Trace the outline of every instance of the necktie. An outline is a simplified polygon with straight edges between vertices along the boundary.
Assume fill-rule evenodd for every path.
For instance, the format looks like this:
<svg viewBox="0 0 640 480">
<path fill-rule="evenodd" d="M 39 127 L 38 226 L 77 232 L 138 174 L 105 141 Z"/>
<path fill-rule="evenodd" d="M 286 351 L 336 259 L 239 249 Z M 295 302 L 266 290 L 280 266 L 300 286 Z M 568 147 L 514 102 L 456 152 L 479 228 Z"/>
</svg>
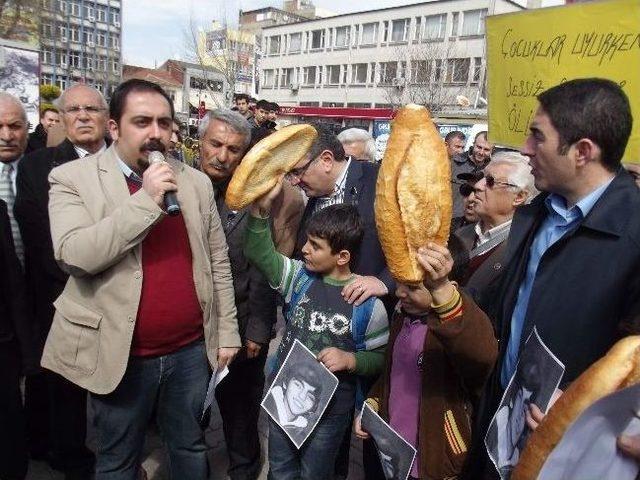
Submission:
<svg viewBox="0 0 640 480">
<path fill-rule="evenodd" d="M 0 173 L 0 198 L 6 202 L 8 211 L 16 255 L 24 266 L 24 250 L 19 228 L 14 216 L 13 209 L 15 201 L 15 194 L 11 177 L 14 168 L 13 164 L 5 163 L 2 166 Z"/>
</svg>

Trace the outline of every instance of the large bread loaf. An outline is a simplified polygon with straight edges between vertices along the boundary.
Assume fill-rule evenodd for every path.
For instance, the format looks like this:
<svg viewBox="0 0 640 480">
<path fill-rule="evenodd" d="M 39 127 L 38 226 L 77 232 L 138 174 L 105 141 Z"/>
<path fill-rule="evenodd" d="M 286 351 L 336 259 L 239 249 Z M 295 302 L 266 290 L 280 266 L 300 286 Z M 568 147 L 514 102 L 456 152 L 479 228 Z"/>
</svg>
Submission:
<svg viewBox="0 0 640 480">
<path fill-rule="evenodd" d="M 566 390 L 550 410 L 542 422 L 530 437 L 511 478 L 513 480 L 533 480 L 537 477 L 550 453 L 560 441 L 565 431 L 581 413 L 598 400 L 622 388 L 638 383 L 640 379 L 640 336 L 629 336 L 617 342 L 606 355 L 596 362 L 578 377 Z"/>
<path fill-rule="evenodd" d="M 306 155 L 317 136 L 315 128 L 307 124 L 297 124 L 284 127 L 259 141 L 244 157 L 234 173 L 226 192 L 225 201 L 229 208 L 233 210 L 240 210 L 273 189 L 280 177 L 290 171 Z"/>
<path fill-rule="evenodd" d="M 393 122 L 390 136 L 377 181 L 375 207 L 376 222 L 380 241 L 392 276 L 399 282 L 416 284 L 423 280 L 424 273 L 416 259 L 416 250 L 431 241 L 445 246 L 448 240 L 452 207 L 450 163 L 444 144 L 426 108 L 416 105 L 407 105 L 399 110 Z"/>
</svg>

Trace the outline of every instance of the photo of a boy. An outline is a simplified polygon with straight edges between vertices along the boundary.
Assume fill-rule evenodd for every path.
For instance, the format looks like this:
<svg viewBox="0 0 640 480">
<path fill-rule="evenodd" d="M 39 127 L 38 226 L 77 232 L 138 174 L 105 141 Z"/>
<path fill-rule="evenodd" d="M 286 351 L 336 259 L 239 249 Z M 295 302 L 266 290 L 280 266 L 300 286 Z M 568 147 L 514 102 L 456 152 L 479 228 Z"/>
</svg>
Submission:
<svg viewBox="0 0 640 480">
<path fill-rule="evenodd" d="M 271 418 L 269 424 L 269 462 L 271 479 L 296 478 L 319 480 L 331 478 L 341 443 L 335 439 L 342 439 L 350 426 L 352 413 L 364 399 L 361 379 L 378 374 L 384 361 L 384 350 L 388 337 L 388 319 L 383 303 L 374 296 L 358 306 L 351 305 L 342 296 L 342 288 L 356 279 L 351 269 L 363 238 L 363 229 L 356 207 L 344 204 L 331 205 L 315 213 L 307 224 L 307 241 L 302 250 L 304 261 L 287 258 L 275 250 L 271 236 L 268 218 L 272 203 L 282 187 L 282 178 L 275 188 L 252 205 L 245 240 L 245 254 L 284 298 L 286 313 L 286 328 L 277 353 L 276 368 L 282 365 L 293 343 L 297 339 L 316 355 L 318 360 L 338 378 L 339 384 L 331 401 L 314 429 L 299 448 L 287 433 Z"/>
</svg>

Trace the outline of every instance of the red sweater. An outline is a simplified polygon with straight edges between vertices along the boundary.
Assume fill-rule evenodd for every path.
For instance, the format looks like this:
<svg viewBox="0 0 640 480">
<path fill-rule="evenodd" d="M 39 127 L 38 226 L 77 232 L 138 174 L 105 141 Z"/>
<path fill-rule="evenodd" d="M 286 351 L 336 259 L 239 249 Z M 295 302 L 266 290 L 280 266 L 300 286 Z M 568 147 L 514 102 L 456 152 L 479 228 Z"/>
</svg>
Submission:
<svg viewBox="0 0 640 480">
<path fill-rule="evenodd" d="M 157 356 L 171 353 L 203 336 L 203 315 L 197 296 L 193 278 L 192 255 L 186 228 L 182 214 L 177 216 L 166 216 L 150 230 L 142 243 L 142 267 L 143 279 L 141 295 L 133 338 L 131 354 L 135 356 Z M 127 184 L 131 195 L 139 190 L 140 185 L 127 179 Z"/>
</svg>

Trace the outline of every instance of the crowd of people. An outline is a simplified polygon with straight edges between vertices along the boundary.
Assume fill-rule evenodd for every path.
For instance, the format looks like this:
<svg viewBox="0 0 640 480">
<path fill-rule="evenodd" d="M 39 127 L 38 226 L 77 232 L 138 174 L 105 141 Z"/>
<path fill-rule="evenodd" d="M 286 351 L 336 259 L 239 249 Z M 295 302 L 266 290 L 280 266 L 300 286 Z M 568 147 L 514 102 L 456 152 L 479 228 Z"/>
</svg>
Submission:
<svg viewBox="0 0 640 480">
<path fill-rule="evenodd" d="M 570 80 L 538 95 L 539 105 L 521 152 L 494 148 L 487 131 L 477 134 L 468 153 L 463 132 L 451 132 L 443 139 L 452 167 L 453 215 L 449 245 L 425 244 L 416 255 L 426 274 L 423 285 L 399 283 L 389 274 L 373 215 L 377 174 L 374 139 L 365 131 L 352 128 L 337 135 L 320 124 L 309 152 L 267 194 L 245 209 L 234 211 L 223 202 L 230 179 L 253 145 L 276 130 L 278 104 L 237 95 L 234 108 L 209 111 L 199 123 L 199 162 L 192 169 L 179 149 L 181 139 L 170 98 L 156 83 L 133 79 L 118 85 L 108 104 L 99 91 L 82 83 L 67 88 L 30 137 L 25 111 L 18 99 L 0 92 L 0 363 L 0 480 L 25 479 L 29 458 L 45 461 L 69 479 L 144 479 L 143 448 L 149 422 L 157 422 L 167 449 L 171 479 L 206 479 L 210 475 L 204 433 L 210 417 L 202 412 L 211 371 L 230 370 L 215 392 L 221 414 L 231 479 L 257 479 L 263 465 L 258 420 L 267 375 L 274 375 L 296 339 L 305 344 L 338 379 L 337 391 L 312 433 L 298 449 L 276 421 L 270 418 L 267 455 L 271 480 L 347 478 L 351 432 L 363 440 L 362 462 L 367 480 L 386 478 L 375 446 L 357 417 L 364 401 L 418 451 L 411 472 L 411 479 L 499 479 L 483 439 L 518 363 L 526 339 L 534 328 L 566 370 L 554 398 L 622 336 L 640 331 L 640 195 L 637 166 L 621 164 L 632 127 L 630 103 L 619 85 L 603 79 Z M 272 366 L 266 359 L 281 305 L 286 326 Z M 299 391 L 308 399 L 315 387 L 293 377 L 279 386 L 281 398 Z M 56 146 L 46 147 L 47 130 L 59 120 L 67 137 Z M 527 428 L 534 430 L 545 415 L 534 403 L 526 403 Z M 640 458 L 638 438 L 622 437 L 618 444 L 624 452 Z M 176 191 L 181 214 L 166 214 L 166 193 Z M 87 400 L 96 439 L 94 452 L 87 447 Z M 295 424 L 297 412 L 281 408 L 282 418 Z M 166 153 L 166 162 L 149 162 L 151 151 Z"/>
</svg>

